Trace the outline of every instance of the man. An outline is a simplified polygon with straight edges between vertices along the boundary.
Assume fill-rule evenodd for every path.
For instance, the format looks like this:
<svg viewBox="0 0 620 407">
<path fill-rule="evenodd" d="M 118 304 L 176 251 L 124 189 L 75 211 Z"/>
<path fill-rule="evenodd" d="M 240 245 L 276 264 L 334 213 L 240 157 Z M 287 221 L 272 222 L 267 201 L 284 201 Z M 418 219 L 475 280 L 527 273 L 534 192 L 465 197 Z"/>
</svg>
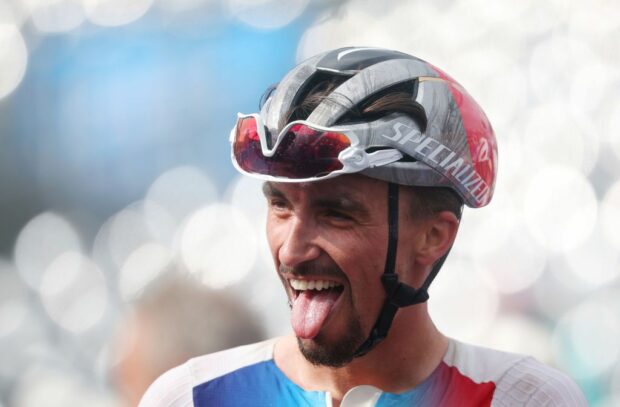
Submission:
<svg viewBox="0 0 620 407">
<path fill-rule="evenodd" d="M 268 208 L 267 235 L 276 268 L 289 299 L 293 333 L 287 336 L 194 359 L 162 376 L 145 395 L 141 406 L 295 406 L 300 405 L 339 406 L 411 405 L 420 406 L 586 406 L 582 393 L 568 377 L 530 358 L 467 345 L 445 337 L 436 329 L 427 312 L 428 288 L 450 250 L 457 232 L 463 203 L 474 208 L 486 205 L 492 197 L 497 163 L 497 148 L 492 128 L 481 109 L 457 82 L 430 64 L 401 52 L 369 48 L 343 48 L 315 56 L 293 69 L 265 98 L 260 114 L 240 115 L 231 135 L 234 165 L 243 173 L 263 179 Z"/>
</svg>

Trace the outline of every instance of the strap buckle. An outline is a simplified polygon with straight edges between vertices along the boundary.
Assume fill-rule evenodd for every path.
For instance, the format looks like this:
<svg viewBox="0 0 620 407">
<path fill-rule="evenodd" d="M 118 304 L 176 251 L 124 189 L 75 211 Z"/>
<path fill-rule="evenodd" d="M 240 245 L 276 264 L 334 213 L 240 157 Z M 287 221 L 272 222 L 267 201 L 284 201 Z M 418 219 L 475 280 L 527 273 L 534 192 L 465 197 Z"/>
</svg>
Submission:
<svg viewBox="0 0 620 407">
<path fill-rule="evenodd" d="M 395 273 L 385 273 L 381 276 L 381 280 L 387 295 L 387 300 L 397 307 L 403 307 L 420 303 L 427 301 L 429 297 L 428 292 L 424 289 L 416 289 L 399 281 L 399 276 Z"/>
</svg>

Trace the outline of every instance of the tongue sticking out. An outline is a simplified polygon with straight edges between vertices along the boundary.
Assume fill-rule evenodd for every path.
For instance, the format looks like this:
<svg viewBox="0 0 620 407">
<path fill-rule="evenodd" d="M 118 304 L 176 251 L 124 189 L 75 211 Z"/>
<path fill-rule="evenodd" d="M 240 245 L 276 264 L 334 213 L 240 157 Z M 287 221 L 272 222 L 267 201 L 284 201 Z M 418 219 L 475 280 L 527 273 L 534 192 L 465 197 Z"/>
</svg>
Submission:
<svg viewBox="0 0 620 407">
<path fill-rule="evenodd" d="M 308 290 L 302 291 L 294 301 L 292 308 L 291 319 L 292 326 L 297 337 L 304 339 L 310 339 L 315 337 L 319 332 L 340 294 L 337 290 L 331 289 L 322 291 Z"/>
</svg>

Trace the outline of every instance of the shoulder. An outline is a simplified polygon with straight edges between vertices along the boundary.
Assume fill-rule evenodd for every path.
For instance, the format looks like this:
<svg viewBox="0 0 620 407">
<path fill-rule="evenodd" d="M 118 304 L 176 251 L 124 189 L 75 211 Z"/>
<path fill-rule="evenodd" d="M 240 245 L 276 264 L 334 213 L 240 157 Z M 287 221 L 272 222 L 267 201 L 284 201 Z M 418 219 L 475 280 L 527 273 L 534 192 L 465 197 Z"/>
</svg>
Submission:
<svg viewBox="0 0 620 407">
<path fill-rule="evenodd" d="M 530 407 L 543 406 L 587 406 L 587 402 L 578 386 L 565 374 L 542 363 L 531 357 L 462 343 L 455 340 L 451 340 L 448 351 L 444 359 L 444 363 L 455 368 L 462 374 L 476 383 L 492 383 L 494 387 L 492 405 L 497 406 L 526 406 Z"/>
<path fill-rule="evenodd" d="M 568 406 L 573 407 L 587 406 L 587 402 L 582 392 L 572 379 L 565 374 L 542 363 L 530 357 L 527 357 L 507 371 L 503 377 L 497 382 L 494 403 L 501 406 L 508 405 L 521 405 L 530 407 L 547 406 Z"/>
<path fill-rule="evenodd" d="M 138 407 L 192 407 L 192 402 L 191 391 L 192 387 L 191 382 L 191 377 L 186 363 L 170 370 L 165 373 L 152 383 L 143 396 Z"/>
<path fill-rule="evenodd" d="M 170 370 L 159 377 L 149 388 L 142 398 L 139 407 L 193 407 L 193 391 L 194 387 L 226 375 L 232 372 L 257 363 L 271 359 L 273 355 L 273 349 L 276 339 L 272 339 L 262 342 L 238 347 L 191 359 L 185 363 Z"/>
<path fill-rule="evenodd" d="M 461 374 L 469 378 L 476 383 L 492 382 L 496 383 L 508 370 L 526 358 L 526 356 L 512 353 L 499 351 L 469 344 L 463 343 L 453 339 L 450 339 L 448 350 L 445 355 L 443 361 L 446 365 L 456 368 Z"/>
</svg>

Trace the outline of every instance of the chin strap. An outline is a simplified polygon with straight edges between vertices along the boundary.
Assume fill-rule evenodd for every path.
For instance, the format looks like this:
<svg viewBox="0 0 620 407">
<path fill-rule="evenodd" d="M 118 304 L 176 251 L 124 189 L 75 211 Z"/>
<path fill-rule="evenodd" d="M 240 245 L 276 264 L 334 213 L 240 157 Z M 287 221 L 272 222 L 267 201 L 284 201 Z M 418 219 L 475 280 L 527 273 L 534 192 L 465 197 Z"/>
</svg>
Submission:
<svg viewBox="0 0 620 407">
<path fill-rule="evenodd" d="M 395 271 L 396 257 L 398 240 L 399 184 L 389 183 L 388 188 L 388 247 L 385 266 L 381 281 L 386 292 L 386 299 L 378 318 L 367 339 L 355 352 L 354 356 L 359 357 L 365 355 L 386 337 L 398 308 L 409 306 L 427 301 L 429 297 L 427 290 L 447 257 L 447 253 L 435 263 L 430 273 L 420 288 L 416 289 L 399 281 L 399 278 Z"/>
</svg>

